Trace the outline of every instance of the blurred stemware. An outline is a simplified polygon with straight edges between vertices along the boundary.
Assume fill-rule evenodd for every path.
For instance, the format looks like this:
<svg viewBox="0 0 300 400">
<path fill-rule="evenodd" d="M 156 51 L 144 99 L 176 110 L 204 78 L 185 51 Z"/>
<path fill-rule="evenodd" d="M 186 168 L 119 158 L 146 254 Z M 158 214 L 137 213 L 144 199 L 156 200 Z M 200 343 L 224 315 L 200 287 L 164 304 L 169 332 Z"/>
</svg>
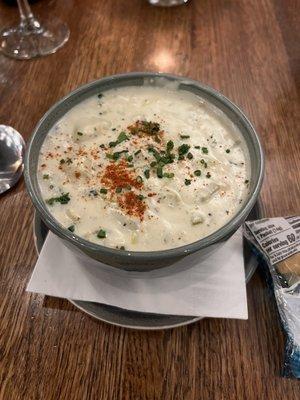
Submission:
<svg viewBox="0 0 300 400">
<path fill-rule="evenodd" d="M 6 28 L 0 32 L 0 49 L 7 56 L 18 59 L 30 59 L 34 57 L 41 56 L 53 53 L 65 44 L 69 37 L 69 30 L 66 24 L 55 18 L 48 18 L 46 22 L 40 23 L 39 21 L 33 14 L 27 0 L 17 0 L 20 16 L 20 23 L 16 26 Z"/>
</svg>

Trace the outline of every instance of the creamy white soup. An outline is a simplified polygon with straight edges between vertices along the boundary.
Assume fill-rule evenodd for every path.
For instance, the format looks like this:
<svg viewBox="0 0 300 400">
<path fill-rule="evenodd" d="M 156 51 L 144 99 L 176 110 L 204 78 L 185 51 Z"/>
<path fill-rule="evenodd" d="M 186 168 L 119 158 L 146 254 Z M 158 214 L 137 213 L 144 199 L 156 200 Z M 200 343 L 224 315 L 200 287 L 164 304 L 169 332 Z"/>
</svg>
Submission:
<svg viewBox="0 0 300 400">
<path fill-rule="evenodd" d="M 112 248 L 136 251 L 150 251 L 173 248 L 194 242 L 216 231 L 230 220 L 238 211 L 247 197 L 249 189 L 249 156 L 239 130 L 222 112 L 202 99 L 188 92 L 159 87 L 127 87 L 106 91 L 88 99 L 73 108 L 51 129 L 44 142 L 40 152 L 38 167 L 38 179 L 42 195 L 50 212 L 64 228 L 87 240 Z"/>
</svg>

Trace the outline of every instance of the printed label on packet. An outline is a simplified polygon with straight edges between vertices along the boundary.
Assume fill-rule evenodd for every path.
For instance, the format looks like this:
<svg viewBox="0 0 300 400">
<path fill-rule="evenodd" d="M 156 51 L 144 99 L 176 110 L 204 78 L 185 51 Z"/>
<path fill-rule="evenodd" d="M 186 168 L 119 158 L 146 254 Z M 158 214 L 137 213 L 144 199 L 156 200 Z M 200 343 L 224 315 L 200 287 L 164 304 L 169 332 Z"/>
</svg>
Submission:
<svg viewBox="0 0 300 400">
<path fill-rule="evenodd" d="M 263 251 L 268 257 L 272 265 L 273 265 L 287 258 L 296 253 L 300 252 L 300 219 L 299 215 L 294 217 L 280 218 L 272 218 L 246 222 L 246 225 L 253 235 Z"/>
</svg>

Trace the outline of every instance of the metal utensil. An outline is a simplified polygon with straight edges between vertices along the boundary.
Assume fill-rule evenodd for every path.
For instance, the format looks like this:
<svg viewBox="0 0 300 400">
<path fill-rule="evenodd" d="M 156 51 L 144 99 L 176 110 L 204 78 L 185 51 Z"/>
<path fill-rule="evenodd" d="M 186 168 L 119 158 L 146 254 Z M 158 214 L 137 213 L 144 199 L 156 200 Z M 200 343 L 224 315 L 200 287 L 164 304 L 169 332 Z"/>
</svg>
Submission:
<svg viewBox="0 0 300 400">
<path fill-rule="evenodd" d="M 22 174 L 24 166 L 25 143 L 21 135 L 13 128 L 9 126 L 4 125 L 0 125 L 0 195 L 15 185 L 18 181 Z"/>
</svg>

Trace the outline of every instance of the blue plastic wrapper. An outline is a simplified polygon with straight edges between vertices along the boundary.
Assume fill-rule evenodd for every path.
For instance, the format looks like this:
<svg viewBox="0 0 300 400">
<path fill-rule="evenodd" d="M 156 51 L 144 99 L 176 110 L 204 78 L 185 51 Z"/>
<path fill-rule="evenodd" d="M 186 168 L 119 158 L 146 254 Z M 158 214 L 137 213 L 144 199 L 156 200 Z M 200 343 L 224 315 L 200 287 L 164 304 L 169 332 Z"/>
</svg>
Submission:
<svg viewBox="0 0 300 400">
<path fill-rule="evenodd" d="M 285 358 L 283 372 L 283 376 L 287 377 L 300 379 L 300 216 L 294 216 L 292 217 L 263 219 L 259 220 L 246 222 L 244 228 L 244 235 L 255 247 L 257 254 L 270 274 L 271 282 L 283 328 L 286 336 Z"/>
</svg>

